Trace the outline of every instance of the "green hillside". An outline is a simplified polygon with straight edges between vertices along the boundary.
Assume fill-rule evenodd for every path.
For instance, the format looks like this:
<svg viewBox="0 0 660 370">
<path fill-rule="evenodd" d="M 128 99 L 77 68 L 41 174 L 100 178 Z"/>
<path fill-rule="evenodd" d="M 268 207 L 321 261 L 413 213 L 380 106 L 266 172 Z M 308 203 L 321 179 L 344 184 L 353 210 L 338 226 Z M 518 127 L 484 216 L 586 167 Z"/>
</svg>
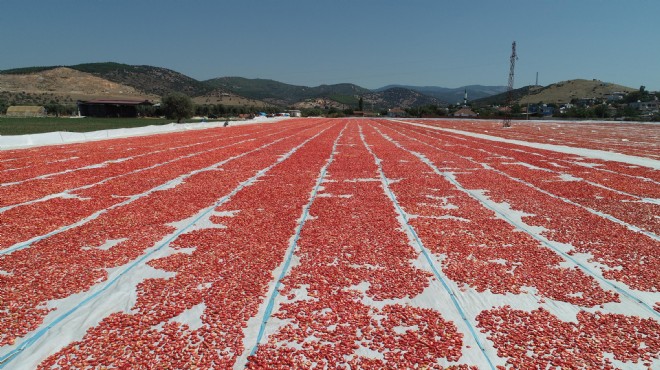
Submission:
<svg viewBox="0 0 660 370">
<path fill-rule="evenodd" d="M 221 88 L 239 95 L 254 99 L 262 100 L 283 105 L 289 105 L 302 100 L 323 97 L 327 97 L 334 100 L 351 101 L 357 101 L 356 96 L 362 94 L 369 93 L 370 91 L 356 85 L 346 83 L 342 84 L 326 85 L 322 85 L 315 87 L 311 87 L 292 85 L 268 79 L 250 79 L 239 77 L 221 77 L 205 81 L 205 83 L 215 88 Z"/>
</svg>

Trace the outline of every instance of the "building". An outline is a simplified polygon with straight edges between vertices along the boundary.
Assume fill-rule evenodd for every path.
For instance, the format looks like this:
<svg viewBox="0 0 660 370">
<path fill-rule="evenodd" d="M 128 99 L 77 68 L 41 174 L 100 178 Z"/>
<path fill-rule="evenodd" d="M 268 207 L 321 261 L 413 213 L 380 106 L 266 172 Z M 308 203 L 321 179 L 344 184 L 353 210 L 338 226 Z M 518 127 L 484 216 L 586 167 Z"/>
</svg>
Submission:
<svg viewBox="0 0 660 370">
<path fill-rule="evenodd" d="M 455 112 L 454 112 L 453 116 L 456 117 L 476 117 L 479 115 L 470 109 L 471 108 L 464 107 Z"/>
<path fill-rule="evenodd" d="M 660 106 L 658 100 L 652 100 L 654 101 L 642 102 L 635 102 L 629 103 L 629 107 L 639 110 L 643 112 L 658 112 Z"/>
<path fill-rule="evenodd" d="M 289 110 L 290 117 L 301 117 L 301 111 L 299 110 Z"/>
<path fill-rule="evenodd" d="M 388 114 L 387 112 L 388 117 L 406 117 L 407 115 L 406 111 L 401 108 L 390 108 L 392 109 L 388 109 Z"/>
<path fill-rule="evenodd" d="M 527 114 L 530 115 L 540 115 L 546 117 L 552 116 L 554 113 L 555 109 L 552 107 L 545 104 L 540 105 L 538 104 L 532 104 L 527 107 Z"/>
<path fill-rule="evenodd" d="M 79 111 L 81 116 L 102 117 L 138 117 L 138 106 L 151 106 L 154 104 L 146 100 L 115 100 L 97 99 L 99 100 L 81 101 L 77 103 Z"/>
<path fill-rule="evenodd" d="M 11 117 L 46 117 L 47 113 L 46 109 L 42 106 L 11 106 L 7 108 L 6 116 Z"/>
<path fill-rule="evenodd" d="M 622 101 L 625 97 L 628 94 L 624 92 L 613 92 L 609 94 L 606 94 L 605 97 L 606 98 L 608 102 L 615 102 Z"/>
</svg>

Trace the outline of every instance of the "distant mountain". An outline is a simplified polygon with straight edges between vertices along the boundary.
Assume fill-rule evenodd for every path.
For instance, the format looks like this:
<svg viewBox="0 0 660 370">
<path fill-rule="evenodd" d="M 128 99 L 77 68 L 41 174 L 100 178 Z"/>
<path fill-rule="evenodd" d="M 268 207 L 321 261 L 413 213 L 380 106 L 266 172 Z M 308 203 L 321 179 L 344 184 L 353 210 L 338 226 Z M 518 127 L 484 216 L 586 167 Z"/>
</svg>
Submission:
<svg viewBox="0 0 660 370">
<path fill-rule="evenodd" d="M 248 98 L 262 100 L 274 104 L 287 106 L 301 101 L 319 98 L 344 99 L 369 92 L 370 91 L 356 85 L 346 83 L 342 84 L 326 85 L 321 85 L 316 87 L 312 87 L 292 85 L 268 79 L 250 79 L 239 77 L 221 77 L 204 81 L 206 84 L 215 88 L 220 88 Z"/>
<path fill-rule="evenodd" d="M 377 91 L 383 91 L 395 87 L 410 89 L 426 95 L 434 97 L 440 100 L 451 104 L 463 101 L 465 90 L 467 90 L 468 98 L 470 101 L 498 94 L 506 91 L 507 87 L 505 86 L 494 86 L 472 85 L 455 88 L 449 88 L 434 86 L 421 86 L 399 85 L 389 85 L 375 90 Z"/>
<path fill-rule="evenodd" d="M 420 93 L 411 89 L 399 87 L 393 87 L 382 91 L 372 92 L 364 95 L 364 101 L 365 109 L 369 108 L 372 105 L 378 108 L 392 108 L 396 107 L 407 108 L 428 105 L 446 105 L 446 103 L 434 97 Z"/>
<path fill-rule="evenodd" d="M 443 105 L 461 102 L 466 89 L 470 103 L 476 106 L 505 103 L 507 87 L 475 85 L 453 88 L 425 86 L 390 85 L 373 91 L 350 83 L 323 85 L 312 87 L 293 85 L 267 79 L 251 79 L 239 77 L 221 77 L 203 81 L 199 81 L 178 72 L 165 68 L 142 65 L 131 65 L 108 62 L 80 64 L 71 66 L 49 66 L 20 68 L 0 71 L 0 100 L 13 104 L 43 104 L 53 101 L 65 102 L 71 104 L 78 100 L 108 97 L 129 97 L 156 100 L 167 94 L 178 92 L 191 96 L 197 104 L 221 104 L 231 106 L 262 106 L 270 104 L 285 107 L 331 107 L 341 109 L 357 109 L 360 96 L 364 101 L 364 109 L 377 110 L 396 107 L 406 108 L 427 105 Z M 526 86 L 513 91 L 515 101 L 523 103 L 560 103 L 582 98 L 601 98 L 613 92 L 630 92 L 636 89 L 596 80 L 569 80 L 543 87 L 537 86 Z"/>
<path fill-rule="evenodd" d="M 472 100 L 471 104 L 476 107 L 481 107 L 491 105 L 505 105 L 507 98 L 508 94 L 506 91 L 499 94 L 486 97 L 480 99 Z M 520 88 L 514 89 L 512 91 L 512 101 L 517 102 L 522 98 L 527 95 L 532 91 L 540 88 L 536 86 L 525 86 Z"/>
<path fill-rule="evenodd" d="M 70 68 L 95 75 L 114 82 L 138 88 L 148 93 L 162 96 L 174 92 L 183 93 L 190 96 L 196 96 L 205 94 L 213 90 L 208 85 L 175 71 L 166 68 L 143 65 L 130 65 L 108 62 L 110 63 L 100 63 L 82 64 L 71 66 Z"/>
</svg>

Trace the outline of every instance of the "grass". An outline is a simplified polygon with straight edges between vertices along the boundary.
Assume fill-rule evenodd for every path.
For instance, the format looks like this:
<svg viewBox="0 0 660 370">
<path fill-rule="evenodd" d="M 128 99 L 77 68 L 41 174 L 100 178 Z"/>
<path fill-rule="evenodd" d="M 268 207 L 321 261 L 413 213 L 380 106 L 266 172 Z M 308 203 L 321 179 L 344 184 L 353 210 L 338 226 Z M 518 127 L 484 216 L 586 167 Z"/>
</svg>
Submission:
<svg viewBox="0 0 660 370">
<path fill-rule="evenodd" d="M 139 127 L 153 125 L 161 125 L 171 123 L 172 119 L 146 118 L 59 118 L 55 117 L 35 118 L 16 118 L 0 117 L 0 135 L 6 136 L 11 135 L 18 135 L 42 133 L 59 131 L 78 132 L 87 132 L 110 129 Z M 192 122 L 190 119 L 185 122 Z"/>
</svg>

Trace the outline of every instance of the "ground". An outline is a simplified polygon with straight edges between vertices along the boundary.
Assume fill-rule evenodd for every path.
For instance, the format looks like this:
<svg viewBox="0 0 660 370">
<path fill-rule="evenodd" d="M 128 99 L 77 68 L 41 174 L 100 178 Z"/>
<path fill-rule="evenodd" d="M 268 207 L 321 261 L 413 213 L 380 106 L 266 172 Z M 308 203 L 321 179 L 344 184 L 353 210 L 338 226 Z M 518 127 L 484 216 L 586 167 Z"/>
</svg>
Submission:
<svg viewBox="0 0 660 370">
<path fill-rule="evenodd" d="M 660 279 L 657 249 L 660 245 L 660 182 L 657 140 L 660 125 L 646 124 L 516 122 L 509 130 L 496 121 L 431 120 L 331 119 L 287 119 L 272 124 L 251 124 L 0 152 L 0 329 L 0 368 L 113 367 L 147 368 L 156 364 L 171 368 L 470 368 L 654 368 L 660 366 Z"/>
</svg>

